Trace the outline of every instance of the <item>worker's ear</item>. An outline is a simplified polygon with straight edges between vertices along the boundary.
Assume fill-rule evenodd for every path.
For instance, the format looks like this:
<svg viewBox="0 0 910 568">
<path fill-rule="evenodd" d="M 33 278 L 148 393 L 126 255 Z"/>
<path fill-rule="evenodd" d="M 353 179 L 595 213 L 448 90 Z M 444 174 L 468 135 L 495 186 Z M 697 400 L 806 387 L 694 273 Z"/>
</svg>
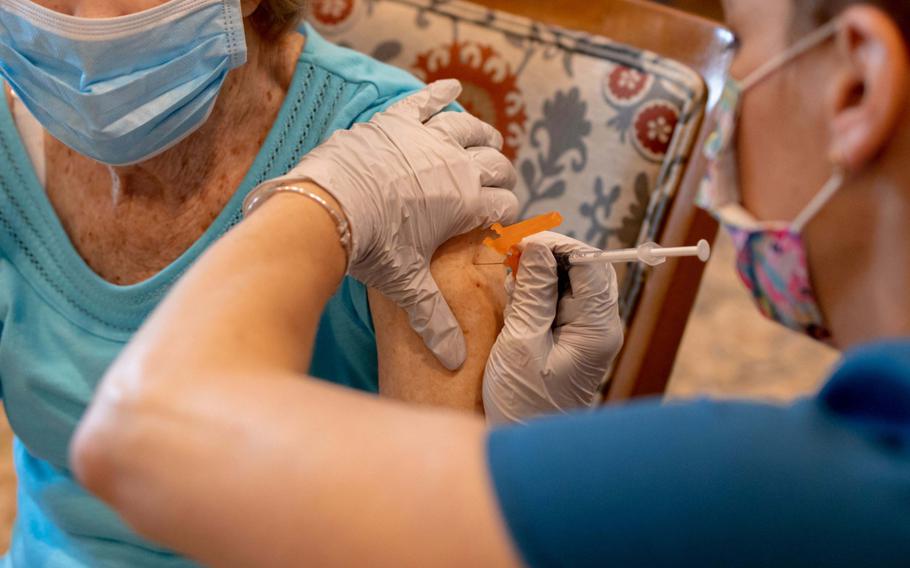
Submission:
<svg viewBox="0 0 910 568">
<path fill-rule="evenodd" d="M 832 95 L 829 99 L 831 142 L 829 150 L 832 160 L 850 171 L 860 171 L 879 155 L 888 144 L 908 103 L 908 51 L 900 30 L 892 18 L 878 8 L 862 4 L 847 9 L 841 16 L 841 26 L 837 36 L 838 52 L 841 62 L 834 74 Z"/>
<path fill-rule="evenodd" d="M 259 6 L 263 0 L 241 0 L 242 17 L 245 18 L 249 17 Z"/>
</svg>

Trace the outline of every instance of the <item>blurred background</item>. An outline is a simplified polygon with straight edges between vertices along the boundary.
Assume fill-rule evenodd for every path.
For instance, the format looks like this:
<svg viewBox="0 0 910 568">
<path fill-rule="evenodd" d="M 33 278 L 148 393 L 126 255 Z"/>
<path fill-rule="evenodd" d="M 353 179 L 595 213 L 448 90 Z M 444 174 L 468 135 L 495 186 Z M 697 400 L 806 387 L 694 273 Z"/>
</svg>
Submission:
<svg viewBox="0 0 910 568">
<path fill-rule="evenodd" d="M 684 10 L 717 20 L 723 20 L 723 12 L 721 4 L 721 0 L 657 0 L 658 3 L 674 7 L 679 9 Z"/>
<path fill-rule="evenodd" d="M 732 243 L 722 234 L 716 243 L 714 256 L 709 264 L 696 306 L 686 332 L 669 389 L 669 398 L 716 397 L 753 397 L 783 402 L 815 391 L 836 358 L 836 353 L 810 340 L 789 332 L 761 319 L 734 273 Z M 15 480 L 11 460 L 12 438 L 3 415 L 0 419 L 0 550 L 6 550 L 12 521 L 15 515 Z M 720 0 L 666 0 L 661 3 L 717 19 L 722 17 Z M 554 0 L 526 0 L 532 2 Z"/>
<path fill-rule="evenodd" d="M 816 392 L 839 355 L 835 351 L 807 338 L 791 332 L 761 318 L 734 271 L 734 252 L 732 243 L 722 231 L 716 243 L 712 259 L 709 263 L 696 304 L 682 343 L 668 392 L 670 398 L 717 397 L 748 397 L 784 402 Z M 718 20 L 724 19 L 720 0 L 665 0 L 660 3 Z"/>
</svg>

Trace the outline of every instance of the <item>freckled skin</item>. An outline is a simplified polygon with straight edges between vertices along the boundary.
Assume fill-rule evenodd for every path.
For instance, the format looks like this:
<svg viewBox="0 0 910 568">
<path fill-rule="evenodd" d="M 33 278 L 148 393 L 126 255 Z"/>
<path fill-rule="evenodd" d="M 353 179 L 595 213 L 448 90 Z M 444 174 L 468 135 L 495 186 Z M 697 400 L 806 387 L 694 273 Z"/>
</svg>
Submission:
<svg viewBox="0 0 910 568">
<path fill-rule="evenodd" d="M 248 64 L 230 73 L 210 119 L 188 139 L 161 155 L 134 166 L 116 168 L 120 183 L 120 192 L 113 191 L 111 172 L 108 167 L 76 153 L 49 135 L 45 135 L 48 197 L 75 248 L 89 266 L 102 278 L 118 285 L 132 284 L 148 279 L 169 265 L 201 237 L 231 198 L 254 160 L 276 117 L 289 85 L 303 40 L 298 34 L 292 34 L 268 46 L 261 46 Z"/>
<path fill-rule="evenodd" d="M 456 372 L 448 372 L 424 346 L 420 338 L 409 326 L 406 314 L 377 292 L 371 290 L 370 299 L 378 343 L 381 394 L 407 402 L 464 410 L 482 413 L 482 378 L 488 355 L 502 327 L 506 297 L 503 285 L 506 273 L 503 266 L 475 266 L 474 260 L 481 248 L 486 231 L 475 231 L 445 243 L 434 257 L 431 271 L 465 333 L 468 355 L 465 365 Z"/>
</svg>

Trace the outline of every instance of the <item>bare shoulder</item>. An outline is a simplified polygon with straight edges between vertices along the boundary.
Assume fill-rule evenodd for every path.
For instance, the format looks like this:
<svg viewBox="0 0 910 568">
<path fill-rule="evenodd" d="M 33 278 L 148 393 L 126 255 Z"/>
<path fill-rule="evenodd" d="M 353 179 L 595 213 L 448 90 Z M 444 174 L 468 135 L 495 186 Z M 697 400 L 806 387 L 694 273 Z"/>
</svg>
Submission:
<svg viewBox="0 0 910 568">
<path fill-rule="evenodd" d="M 501 266 L 477 266 L 474 261 L 480 256 L 489 257 L 484 252 L 482 241 L 488 231 L 478 230 L 452 239 L 442 246 L 434 257 L 431 268 L 434 277 L 465 333 L 468 354 L 466 364 L 457 372 L 449 372 L 440 365 L 408 324 L 407 316 L 391 302 L 376 291 L 370 290 L 370 304 L 376 330 L 379 360 L 380 390 L 383 395 L 414 403 L 482 411 L 481 389 L 483 373 L 489 353 L 503 325 L 503 312 L 506 298 L 504 289 L 505 269 Z"/>
</svg>

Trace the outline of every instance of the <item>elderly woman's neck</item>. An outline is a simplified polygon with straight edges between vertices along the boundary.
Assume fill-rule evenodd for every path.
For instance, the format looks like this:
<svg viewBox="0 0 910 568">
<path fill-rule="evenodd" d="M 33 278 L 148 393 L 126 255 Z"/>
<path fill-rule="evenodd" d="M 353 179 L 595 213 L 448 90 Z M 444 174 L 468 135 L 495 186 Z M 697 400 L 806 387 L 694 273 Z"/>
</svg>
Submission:
<svg viewBox="0 0 910 568">
<path fill-rule="evenodd" d="M 229 73 L 210 118 L 199 130 L 173 148 L 154 158 L 132 166 L 111 168 L 111 193 L 114 204 L 135 198 L 143 200 L 161 200 L 179 204 L 203 192 L 226 190 L 228 196 L 232 194 L 243 175 L 250 166 L 277 116 L 292 79 L 304 40 L 300 34 L 289 34 L 274 40 L 265 40 L 247 25 L 248 62 Z M 226 188 L 216 186 L 226 184 L 236 184 Z"/>
</svg>

